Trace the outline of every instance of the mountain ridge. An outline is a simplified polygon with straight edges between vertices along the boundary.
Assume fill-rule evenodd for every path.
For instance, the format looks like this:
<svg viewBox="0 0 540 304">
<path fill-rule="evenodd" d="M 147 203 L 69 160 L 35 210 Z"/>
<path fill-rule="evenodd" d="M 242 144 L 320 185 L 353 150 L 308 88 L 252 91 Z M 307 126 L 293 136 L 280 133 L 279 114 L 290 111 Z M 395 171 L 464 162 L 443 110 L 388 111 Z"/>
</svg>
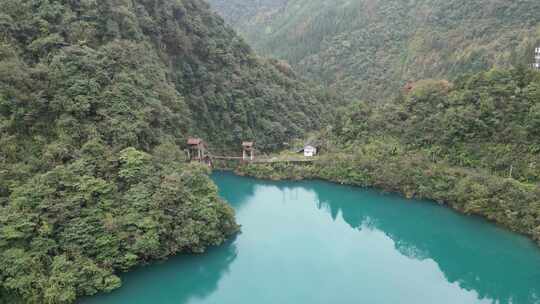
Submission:
<svg viewBox="0 0 540 304">
<path fill-rule="evenodd" d="M 238 231 L 233 208 L 220 198 L 206 166 L 186 163 L 185 146 L 188 136 L 201 136 L 215 148 L 237 151 L 241 140 L 254 139 L 261 150 L 274 149 L 324 122 L 323 102 L 327 94 L 303 82 L 281 62 L 261 58 L 201 0 L 74 0 L 1 0 L 0 5 L 0 265 L 0 303 L 72 303 L 81 297 L 114 290 L 122 285 L 118 274 L 137 266 L 178 254 L 203 252 L 209 247 L 221 244 Z"/>
<path fill-rule="evenodd" d="M 518 3 L 501 1 L 467 1 L 457 0 L 447 1 L 437 0 L 415 1 L 340 0 L 330 3 L 320 0 L 290 0 L 285 3 L 280 1 L 274 2 L 268 18 L 257 17 L 265 14 L 269 3 L 249 8 L 260 14 L 233 14 L 236 18 L 232 24 L 258 52 L 264 55 L 286 60 L 301 74 L 326 84 L 337 91 L 345 91 L 347 97 L 375 101 L 394 96 L 399 89 L 408 82 L 429 78 L 444 78 L 453 79 L 464 73 L 477 72 L 494 67 L 504 68 L 531 63 L 533 49 L 540 41 L 540 18 L 533 12 L 540 9 L 538 1 L 525 0 Z M 216 5 L 215 9 L 227 18 L 231 17 L 230 7 Z M 220 0 L 211 0 L 212 5 Z"/>
</svg>

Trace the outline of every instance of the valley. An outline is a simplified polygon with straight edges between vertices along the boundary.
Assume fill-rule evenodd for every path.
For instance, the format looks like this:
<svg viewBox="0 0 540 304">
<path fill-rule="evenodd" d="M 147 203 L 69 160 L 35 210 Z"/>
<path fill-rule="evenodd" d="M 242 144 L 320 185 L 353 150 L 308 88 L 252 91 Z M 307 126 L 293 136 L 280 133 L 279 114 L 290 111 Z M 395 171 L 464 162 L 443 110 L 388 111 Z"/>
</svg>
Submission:
<svg viewBox="0 0 540 304">
<path fill-rule="evenodd" d="M 0 304 L 141 303 L 318 303 L 364 301 L 382 303 L 539 303 L 540 185 L 540 73 L 533 63 L 540 63 L 540 1 L 453 0 L 335 0 L 96 0 L 0 0 L 0 266 Z M 342 291 L 337 294 L 319 287 L 330 282 Z M 385 265 L 383 273 L 369 265 Z"/>
</svg>

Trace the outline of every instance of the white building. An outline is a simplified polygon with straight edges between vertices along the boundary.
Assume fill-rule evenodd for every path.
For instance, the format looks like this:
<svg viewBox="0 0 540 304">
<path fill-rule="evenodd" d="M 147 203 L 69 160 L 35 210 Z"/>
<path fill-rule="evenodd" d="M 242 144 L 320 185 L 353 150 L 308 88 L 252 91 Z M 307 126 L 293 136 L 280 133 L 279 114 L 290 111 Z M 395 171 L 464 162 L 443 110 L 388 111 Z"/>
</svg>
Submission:
<svg viewBox="0 0 540 304">
<path fill-rule="evenodd" d="M 533 68 L 539 70 L 540 70 L 540 47 L 536 48 L 535 47 L 534 63 L 532 65 Z"/>
<path fill-rule="evenodd" d="M 317 152 L 317 148 L 310 145 L 306 145 L 303 150 L 305 158 L 306 157 L 311 157 L 316 156 Z"/>
</svg>

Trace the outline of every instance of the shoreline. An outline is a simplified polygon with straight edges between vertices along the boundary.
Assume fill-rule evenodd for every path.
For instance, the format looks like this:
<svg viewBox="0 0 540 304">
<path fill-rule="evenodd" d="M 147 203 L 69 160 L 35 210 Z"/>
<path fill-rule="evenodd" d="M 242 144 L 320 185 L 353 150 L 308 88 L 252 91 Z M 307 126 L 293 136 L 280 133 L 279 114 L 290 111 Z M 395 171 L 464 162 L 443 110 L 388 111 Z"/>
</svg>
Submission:
<svg viewBox="0 0 540 304">
<path fill-rule="evenodd" d="M 229 166 L 217 167 L 213 170 L 232 172 L 237 175 L 250 177 L 263 180 L 282 181 L 320 180 L 342 185 L 364 188 L 370 188 L 389 193 L 397 194 L 409 199 L 430 200 L 437 204 L 445 206 L 463 215 L 480 217 L 504 229 L 521 234 L 527 237 L 540 247 L 540 226 L 534 227 L 535 220 L 534 216 L 519 214 L 520 207 L 535 203 L 534 197 L 540 197 L 540 189 L 523 184 L 515 180 L 493 176 L 485 177 L 475 176 L 474 172 L 462 171 L 458 168 L 447 168 L 435 174 L 423 174 L 414 178 L 404 178 L 408 182 L 404 185 L 381 180 L 366 178 L 366 170 L 368 176 L 374 173 L 365 168 L 358 168 L 347 167 L 348 174 L 339 174 L 339 168 L 345 164 L 336 161 L 333 166 L 322 162 L 315 162 L 311 164 L 276 163 L 272 164 L 241 164 L 233 168 Z M 445 191 L 433 192 L 428 191 L 426 184 L 419 183 L 419 177 L 424 183 L 435 184 L 441 179 L 445 177 L 454 181 L 453 187 L 448 187 Z M 517 202 L 505 197 L 508 193 L 522 195 L 525 200 Z M 492 191 L 479 191 L 482 195 L 474 192 L 478 189 L 488 189 Z M 466 198 L 456 196 L 456 191 L 466 195 Z M 459 190 L 465 186 L 465 191 Z M 440 176 L 452 172 L 447 176 Z M 335 174 L 330 174 L 331 170 Z M 358 174 L 360 170 L 363 174 Z"/>
</svg>

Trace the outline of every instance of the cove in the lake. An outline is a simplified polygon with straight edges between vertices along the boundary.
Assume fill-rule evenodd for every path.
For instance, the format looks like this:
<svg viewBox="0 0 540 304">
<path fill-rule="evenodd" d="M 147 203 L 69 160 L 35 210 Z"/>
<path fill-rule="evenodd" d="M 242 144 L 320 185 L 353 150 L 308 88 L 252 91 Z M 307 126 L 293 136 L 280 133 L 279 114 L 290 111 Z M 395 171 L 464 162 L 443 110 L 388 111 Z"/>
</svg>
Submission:
<svg viewBox="0 0 540 304">
<path fill-rule="evenodd" d="M 137 269 L 122 276 L 124 287 L 109 294 L 86 298 L 80 302 L 87 304 L 159 304 L 214 303 L 248 304 L 277 303 L 311 304 L 318 303 L 452 303 L 540 303 L 540 251 L 533 242 L 522 236 L 506 231 L 481 219 L 458 214 L 447 208 L 428 201 L 407 200 L 396 195 L 382 194 L 376 191 L 336 185 L 320 181 L 286 182 L 270 182 L 235 176 L 229 173 L 214 173 L 213 178 L 219 187 L 221 195 L 236 209 L 238 222 L 242 225 L 242 233 L 233 240 L 202 255 L 174 257 L 165 262 Z"/>
</svg>

